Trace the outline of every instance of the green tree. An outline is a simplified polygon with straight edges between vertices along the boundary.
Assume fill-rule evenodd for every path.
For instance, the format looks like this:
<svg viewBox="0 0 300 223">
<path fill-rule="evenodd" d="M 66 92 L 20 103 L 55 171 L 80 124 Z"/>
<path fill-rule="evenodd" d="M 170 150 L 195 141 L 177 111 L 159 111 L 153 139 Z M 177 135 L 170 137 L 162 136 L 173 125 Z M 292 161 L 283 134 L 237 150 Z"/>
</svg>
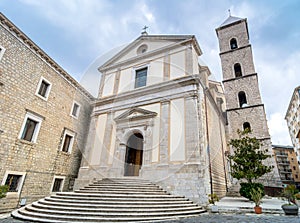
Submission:
<svg viewBox="0 0 300 223">
<path fill-rule="evenodd" d="M 229 143 L 234 149 L 233 155 L 227 155 L 231 162 L 231 176 L 239 180 L 244 179 L 250 184 L 255 180 L 267 173 L 271 172 L 273 166 L 267 166 L 263 164 L 264 160 L 270 157 L 270 155 L 267 155 L 267 149 L 262 149 L 260 141 L 254 137 L 249 137 L 250 130 L 246 129 L 245 131 L 238 130 L 239 139 L 230 139 Z"/>
<path fill-rule="evenodd" d="M 5 197 L 7 192 L 8 192 L 9 187 L 6 185 L 0 185 L 0 199 Z"/>
</svg>

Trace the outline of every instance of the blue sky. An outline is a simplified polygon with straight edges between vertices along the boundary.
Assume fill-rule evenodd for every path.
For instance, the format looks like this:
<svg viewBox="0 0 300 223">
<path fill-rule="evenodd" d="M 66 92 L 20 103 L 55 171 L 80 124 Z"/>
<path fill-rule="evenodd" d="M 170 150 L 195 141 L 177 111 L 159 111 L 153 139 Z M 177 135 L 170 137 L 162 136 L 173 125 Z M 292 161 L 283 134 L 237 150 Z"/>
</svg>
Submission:
<svg viewBox="0 0 300 223">
<path fill-rule="evenodd" d="M 80 82 L 84 77 L 88 69 L 99 56 L 114 48 L 132 41 L 139 36 L 144 25 L 149 26 L 148 34 L 194 34 L 198 41 L 203 52 L 201 59 L 206 62 L 212 72 L 215 79 L 221 81 L 221 71 L 218 42 L 215 30 L 228 16 L 228 9 L 230 9 L 233 16 L 247 18 L 251 42 L 253 50 L 256 71 L 259 76 L 259 82 L 273 144 L 291 144 L 286 124 L 284 117 L 294 88 L 299 85 L 300 57 L 300 4 L 299 0 L 271 1 L 252 0 L 247 1 L 237 0 L 208 1 L 200 0 L 160 0 L 77 0 L 0 0 L 1 11 L 8 18 L 68 72 Z"/>
</svg>

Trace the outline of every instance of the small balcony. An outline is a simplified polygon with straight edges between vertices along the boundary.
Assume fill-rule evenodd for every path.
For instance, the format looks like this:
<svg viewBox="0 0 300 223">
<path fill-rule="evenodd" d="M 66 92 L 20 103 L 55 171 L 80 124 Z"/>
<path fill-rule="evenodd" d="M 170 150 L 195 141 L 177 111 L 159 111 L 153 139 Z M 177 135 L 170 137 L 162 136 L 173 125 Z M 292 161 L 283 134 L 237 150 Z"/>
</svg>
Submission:
<svg viewBox="0 0 300 223">
<path fill-rule="evenodd" d="M 288 155 L 286 153 L 282 152 L 276 152 L 276 156 L 279 157 L 288 157 Z"/>
<path fill-rule="evenodd" d="M 290 169 L 280 169 L 279 167 L 279 172 L 284 174 L 287 173 L 292 173 L 292 170 Z"/>
</svg>

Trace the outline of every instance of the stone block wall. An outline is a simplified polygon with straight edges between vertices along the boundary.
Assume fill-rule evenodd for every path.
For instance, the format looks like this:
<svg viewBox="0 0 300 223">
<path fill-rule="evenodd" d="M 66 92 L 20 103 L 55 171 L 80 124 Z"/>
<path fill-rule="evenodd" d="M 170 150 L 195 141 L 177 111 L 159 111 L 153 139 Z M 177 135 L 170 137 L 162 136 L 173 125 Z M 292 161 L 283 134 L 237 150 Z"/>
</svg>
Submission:
<svg viewBox="0 0 300 223">
<path fill-rule="evenodd" d="M 247 76 L 223 83 L 224 85 L 224 89 L 226 93 L 226 97 L 227 109 L 238 108 L 240 107 L 239 102 L 238 93 L 242 91 L 244 91 L 246 95 L 247 103 L 247 105 L 258 105 L 262 104 L 261 96 L 260 95 L 258 82 L 257 75 L 250 75 L 252 76 Z"/>
<path fill-rule="evenodd" d="M 82 89 L 80 85 L 64 71 L 50 58 L 20 31 L 17 27 L 9 28 L 13 26 L 1 13 L 0 38 L 0 45 L 5 51 L 0 61 L 1 76 L 0 97 L 0 131 L 0 183 L 4 184 L 7 176 L 12 171 L 24 173 L 22 185 L 18 185 L 18 192 L 14 192 L 8 193 L 7 197 L 1 200 L 0 209 L 6 209 L 15 208 L 20 198 L 27 198 L 27 203 L 50 194 L 54 176 L 61 176 L 65 178 L 62 190 L 68 190 L 72 189 L 72 183 L 77 174 L 81 159 L 81 153 L 84 149 L 89 124 L 91 109 L 90 103 L 93 98 L 89 93 Z M 41 117 L 41 126 L 35 143 L 20 139 L 20 134 L 25 117 L 28 112 Z M 67 129 L 75 134 L 73 147 L 71 153 L 61 151 L 61 146 L 65 129 Z M 51 83 L 51 89 L 47 100 L 40 98 L 36 93 L 41 76 Z M 74 100 L 80 105 L 79 117 L 75 118 L 70 115 Z"/>
<path fill-rule="evenodd" d="M 270 138 L 264 107 L 265 106 L 261 105 L 259 106 L 255 106 L 253 107 L 251 106 L 236 110 L 232 110 L 227 112 L 227 116 L 230 130 L 229 137 L 231 139 L 239 138 L 238 137 L 237 130 L 243 130 L 243 123 L 245 122 L 249 122 L 251 127 L 252 132 L 249 136 L 255 136 L 260 139 L 266 138 Z"/>
<path fill-rule="evenodd" d="M 255 73 L 255 69 L 252 57 L 253 59 L 252 51 L 250 43 L 249 45 L 241 50 L 239 49 L 232 50 L 228 52 L 220 53 L 223 76 L 223 80 L 226 80 L 230 79 L 235 78 L 234 67 L 235 64 L 238 63 L 240 64 L 242 73 L 243 76 L 249 74 L 253 74 Z"/>
</svg>

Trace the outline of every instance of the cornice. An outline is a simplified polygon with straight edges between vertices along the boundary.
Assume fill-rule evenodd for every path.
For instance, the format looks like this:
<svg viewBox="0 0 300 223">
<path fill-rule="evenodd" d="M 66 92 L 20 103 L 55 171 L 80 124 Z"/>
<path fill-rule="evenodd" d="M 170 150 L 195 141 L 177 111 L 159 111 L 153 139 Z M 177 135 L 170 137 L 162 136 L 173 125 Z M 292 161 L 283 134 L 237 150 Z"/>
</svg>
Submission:
<svg viewBox="0 0 300 223">
<path fill-rule="evenodd" d="M 239 47 L 235 49 L 232 49 L 225 51 L 219 53 L 220 56 L 224 54 L 230 53 L 241 50 L 245 48 L 249 48 L 250 47 L 251 49 L 251 44 L 247 44 L 247 45 Z"/>
<path fill-rule="evenodd" d="M 234 111 L 239 110 L 247 109 L 257 107 L 264 107 L 264 104 L 258 104 L 256 105 L 249 105 L 245 107 L 237 108 L 235 108 L 227 109 L 226 112 Z"/>
<path fill-rule="evenodd" d="M 200 82 L 200 75 L 189 75 L 177 79 L 171 80 L 156 84 L 140 88 L 114 95 L 103 98 L 98 99 L 93 103 L 94 109 L 94 114 L 106 113 L 112 109 L 116 110 L 123 109 L 130 107 L 132 108 L 134 102 L 135 107 L 141 106 L 146 103 L 154 103 L 179 98 L 191 96 L 198 96 L 198 90 Z M 136 98 L 140 98 L 140 100 L 132 102 L 132 100 L 138 99 Z M 156 94 L 160 96 L 152 97 Z"/>
<path fill-rule="evenodd" d="M 231 81 L 238 81 L 239 80 L 248 78 L 252 76 L 257 76 L 257 73 L 252 73 L 254 74 L 249 74 L 241 76 L 242 77 L 237 77 L 229 79 L 224 80 L 221 82 L 225 83 Z"/>
</svg>

